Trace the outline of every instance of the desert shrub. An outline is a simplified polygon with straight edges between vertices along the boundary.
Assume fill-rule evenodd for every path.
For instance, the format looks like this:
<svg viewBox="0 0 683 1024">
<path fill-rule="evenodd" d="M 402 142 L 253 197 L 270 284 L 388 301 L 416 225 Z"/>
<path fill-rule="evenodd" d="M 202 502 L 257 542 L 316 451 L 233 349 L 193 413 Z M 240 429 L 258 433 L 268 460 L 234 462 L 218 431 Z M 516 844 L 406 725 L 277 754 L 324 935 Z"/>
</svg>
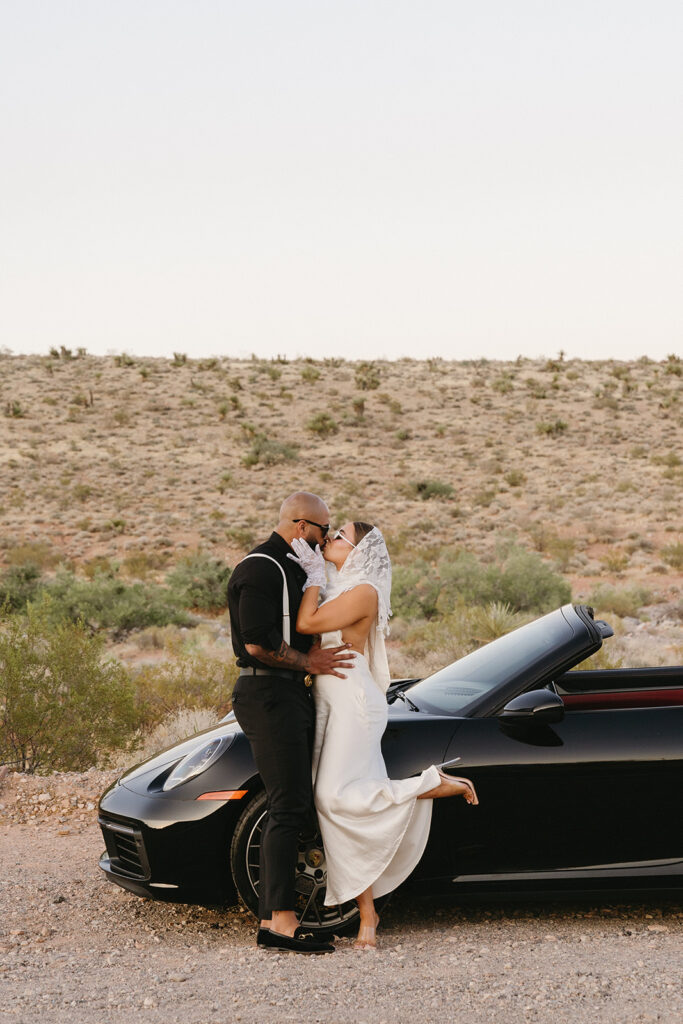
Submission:
<svg viewBox="0 0 683 1024">
<path fill-rule="evenodd" d="M 446 550 L 439 559 L 438 570 L 443 585 L 438 608 L 445 612 L 460 600 L 469 605 L 485 605 L 494 602 L 506 603 L 512 612 L 542 612 L 549 611 L 571 600 L 571 589 L 562 577 L 556 573 L 535 553 L 513 546 L 502 555 L 497 563 L 481 563 L 471 552 Z"/>
<path fill-rule="evenodd" d="M 253 441 L 247 454 L 243 457 L 242 461 L 245 466 L 250 467 L 259 463 L 268 466 L 293 461 L 298 457 L 298 446 L 268 439 L 264 434 L 258 433 Z"/>
<path fill-rule="evenodd" d="M 28 605 L 26 616 L 9 618 L 0 632 L 0 762 L 13 764 L 21 771 L 84 770 L 102 760 L 102 751 L 123 745 L 131 734 L 135 721 L 134 693 L 125 670 L 119 663 L 103 658 L 104 637 L 90 635 L 82 625 L 54 620 L 48 599 Z"/>
<path fill-rule="evenodd" d="M 243 549 L 248 550 L 254 546 L 255 540 L 255 534 L 253 530 L 246 526 L 237 526 L 226 529 L 225 533 L 226 537 L 233 541 L 237 545 Z"/>
<path fill-rule="evenodd" d="M 181 560 L 166 578 L 167 585 L 183 607 L 190 608 L 200 608 L 206 610 L 215 610 L 223 608 L 227 605 L 227 586 L 232 570 L 227 564 L 204 553 L 198 552 Z"/>
<path fill-rule="evenodd" d="M 545 612 L 555 609 L 571 600 L 571 589 L 568 583 L 556 573 L 536 554 L 520 548 L 512 548 L 506 559 L 501 570 L 500 587 L 496 597 L 509 604 L 513 610 Z"/>
<path fill-rule="evenodd" d="M 454 494 L 452 485 L 439 480 L 432 480 L 428 479 L 411 482 L 410 489 L 413 495 L 423 500 L 428 500 L 434 498 L 451 498 Z"/>
<path fill-rule="evenodd" d="M 513 390 L 513 384 L 514 376 L 508 371 L 503 371 L 498 377 L 494 379 L 491 385 L 492 389 L 502 394 L 506 394 Z"/>
<path fill-rule="evenodd" d="M 405 633 L 401 647 L 402 665 L 401 674 L 410 675 L 414 674 L 422 675 L 426 672 L 434 671 L 467 654 L 472 648 L 465 635 L 467 631 L 463 629 L 463 614 L 459 611 L 444 618 L 416 621 Z"/>
<path fill-rule="evenodd" d="M 675 354 L 669 354 L 664 365 L 664 369 L 666 374 L 674 375 L 679 377 L 683 375 L 683 362 L 679 356 Z"/>
<path fill-rule="evenodd" d="M 187 362 L 187 354 L 180 352 L 173 352 L 173 360 L 171 365 L 176 367 L 185 365 Z"/>
<path fill-rule="evenodd" d="M 504 479 L 509 486 L 515 488 L 521 486 L 526 480 L 526 476 L 524 472 L 518 469 L 511 469 L 505 474 Z"/>
<path fill-rule="evenodd" d="M 301 378 L 306 382 L 313 383 L 319 379 L 321 375 L 321 371 L 314 366 L 306 365 L 301 371 Z"/>
<path fill-rule="evenodd" d="M 144 580 L 150 575 L 160 570 L 167 563 L 167 556 L 161 552 L 140 549 L 129 552 L 123 560 L 121 567 L 124 574 L 130 578 Z"/>
<path fill-rule="evenodd" d="M 374 362 L 363 361 L 358 364 L 355 370 L 355 386 L 361 390 L 372 390 L 377 389 L 380 385 L 380 373 L 379 369 Z"/>
<path fill-rule="evenodd" d="M 13 545 L 8 549 L 6 557 L 9 566 L 20 566 L 29 564 L 40 569 L 51 569 L 59 563 L 61 556 L 50 544 L 42 541 L 36 541 Z"/>
<path fill-rule="evenodd" d="M 571 559 L 575 553 L 576 543 L 573 538 L 560 536 L 556 531 L 542 522 L 535 522 L 529 528 L 529 532 L 538 551 L 547 553 L 553 557 L 556 567 L 562 571 L 566 570 Z"/>
<path fill-rule="evenodd" d="M 305 428 L 321 437 L 325 437 L 338 432 L 338 425 L 331 415 L 325 412 L 316 413 L 307 423 Z"/>
<path fill-rule="evenodd" d="M 406 619 L 431 618 L 436 612 L 441 584 L 432 567 L 426 562 L 417 558 L 411 565 L 394 565 L 392 584 L 392 607 L 394 614 Z"/>
<path fill-rule="evenodd" d="M 59 618 L 74 622 L 82 622 L 92 630 L 100 628 L 111 629 L 116 637 L 133 630 L 154 625 L 161 626 L 171 623 L 188 625 L 192 620 L 182 609 L 181 603 L 174 593 L 159 585 L 138 583 L 127 583 L 113 575 L 97 574 L 90 580 L 84 580 L 67 571 L 59 571 L 46 588 L 53 600 L 52 607 L 53 618 Z"/>
<path fill-rule="evenodd" d="M 609 670 L 621 668 L 623 664 L 623 657 L 613 651 L 609 648 L 603 645 L 596 653 L 578 664 L 574 670 L 576 671 Z"/>
<path fill-rule="evenodd" d="M 622 617 L 629 616 L 636 617 L 642 607 L 650 602 L 652 598 L 651 592 L 644 587 L 634 584 L 628 587 L 616 588 L 606 584 L 601 584 L 594 588 L 588 599 L 588 603 L 594 606 L 597 613 L 612 612 Z"/>
<path fill-rule="evenodd" d="M 135 688 L 138 718 L 141 728 L 146 731 L 154 728 L 170 714 L 180 709 L 213 708 L 218 719 L 229 710 L 231 693 L 239 671 L 232 658 L 226 661 L 211 656 L 204 652 L 184 651 L 176 646 L 171 660 L 157 665 L 141 667 L 132 677 Z"/>
<path fill-rule="evenodd" d="M 523 619 L 521 614 L 512 610 L 509 604 L 499 601 L 495 601 L 483 606 L 476 606 L 471 609 L 469 619 L 472 640 L 479 644 L 485 644 L 502 636 L 516 628 L 522 623 Z"/>
<path fill-rule="evenodd" d="M 627 553 L 619 549 L 608 551 L 602 560 L 602 564 L 607 571 L 617 574 L 621 574 L 629 564 L 629 558 Z"/>
<path fill-rule="evenodd" d="M 378 397 L 381 402 L 387 405 L 392 413 L 396 415 L 400 414 L 402 411 L 402 407 L 400 402 L 389 394 L 385 392 L 381 392 Z"/>
<path fill-rule="evenodd" d="M 679 542 L 668 545 L 661 549 L 661 557 L 665 562 L 675 569 L 683 569 L 683 542 Z"/>
<path fill-rule="evenodd" d="M 225 493 L 231 483 L 233 478 L 231 473 L 229 471 L 225 471 L 221 476 L 220 480 L 218 484 L 218 489 L 221 494 Z"/>
<path fill-rule="evenodd" d="M 116 366 L 121 367 L 131 367 L 135 365 L 135 361 L 128 353 L 122 352 L 124 353 L 114 356 L 114 362 Z"/>
<path fill-rule="evenodd" d="M 498 569 L 494 564 L 484 565 L 472 553 L 460 550 L 454 552 L 448 548 L 440 557 L 438 565 L 438 573 L 442 583 L 442 590 L 439 602 L 439 611 L 448 613 L 458 601 L 467 604 L 485 604 L 495 600 L 500 596 L 497 592 L 500 574 Z"/>
<path fill-rule="evenodd" d="M 8 611 L 19 611 L 26 607 L 27 602 L 34 600 L 42 584 L 42 577 L 39 568 L 33 563 L 28 562 L 21 565 L 12 566 L 0 579 L 0 605 Z"/>
<path fill-rule="evenodd" d="M 538 422 L 536 425 L 537 432 L 543 435 L 555 437 L 560 435 L 568 429 L 568 424 L 564 421 L 558 418 L 550 422 Z"/>
<path fill-rule="evenodd" d="M 403 633 L 400 652 L 390 651 L 393 672 L 397 671 L 399 675 L 420 675 L 440 669 L 449 663 L 462 657 L 477 647 L 501 636 L 527 621 L 528 617 L 514 612 L 505 604 L 494 602 L 484 606 L 469 607 L 461 600 L 445 616 L 411 623 Z"/>
</svg>

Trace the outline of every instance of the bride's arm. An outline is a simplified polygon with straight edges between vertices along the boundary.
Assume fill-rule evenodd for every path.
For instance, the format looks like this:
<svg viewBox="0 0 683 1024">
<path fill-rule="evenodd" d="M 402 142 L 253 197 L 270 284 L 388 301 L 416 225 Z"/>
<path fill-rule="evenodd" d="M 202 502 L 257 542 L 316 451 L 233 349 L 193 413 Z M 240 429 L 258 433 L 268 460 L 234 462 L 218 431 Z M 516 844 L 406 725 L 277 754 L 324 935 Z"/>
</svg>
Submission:
<svg viewBox="0 0 683 1024">
<path fill-rule="evenodd" d="M 296 628 L 300 634 L 315 634 L 343 629 L 367 617 L 374 618 L 377 613 L 377 593 L 371 584 L 361 584 L 318 607 L 319 587 L 310 585 L 304 592 L 298 614 Z"/>
</svg>

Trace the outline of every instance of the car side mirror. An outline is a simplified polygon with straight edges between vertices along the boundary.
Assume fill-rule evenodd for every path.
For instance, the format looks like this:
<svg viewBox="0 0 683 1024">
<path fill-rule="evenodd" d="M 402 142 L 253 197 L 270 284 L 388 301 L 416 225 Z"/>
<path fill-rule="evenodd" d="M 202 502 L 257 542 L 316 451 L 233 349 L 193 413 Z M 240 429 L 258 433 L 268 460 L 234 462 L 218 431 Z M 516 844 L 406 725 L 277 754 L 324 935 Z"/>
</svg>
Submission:
<svg viewBox="0 0 683 1024">
<path fill-rule="evenodd" d="M 564 716 L 564 705 L 561 697 L 549 689 L 537 689 L 522 694 L 507 703 L 500 713 L 499 717 L 508 724 L 517 723 L 527 725 L 534 723 L 552 724 L 561 721 Z"/>
</svg>

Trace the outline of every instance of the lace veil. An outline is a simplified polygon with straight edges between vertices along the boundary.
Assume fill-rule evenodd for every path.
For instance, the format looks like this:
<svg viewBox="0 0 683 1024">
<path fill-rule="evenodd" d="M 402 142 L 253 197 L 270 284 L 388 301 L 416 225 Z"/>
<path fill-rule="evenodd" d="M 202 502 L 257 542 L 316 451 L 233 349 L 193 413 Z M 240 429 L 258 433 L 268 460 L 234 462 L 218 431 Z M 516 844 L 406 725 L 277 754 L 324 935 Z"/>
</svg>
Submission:
<svg viewBox="0 0 683 1024">
<path fill-rule="evenodd" d="M 374 526 L 349 553 L 340 571 L 332 564 L 328 563 L 328 583 L 325 593 L 325 603 L 361 584 L 370 584 L 376 590 L 378 597 L 378 609 L 375 627 L 370 630 L 365 652 L 372 676 L 384 693 L 387 689 L 390 681 L 390 675 L 384 639 L 389 633 L 388 620 L 392 613 L 390 605 L 392 574 L 390 557 L 382 533 Z"/>
</svg>

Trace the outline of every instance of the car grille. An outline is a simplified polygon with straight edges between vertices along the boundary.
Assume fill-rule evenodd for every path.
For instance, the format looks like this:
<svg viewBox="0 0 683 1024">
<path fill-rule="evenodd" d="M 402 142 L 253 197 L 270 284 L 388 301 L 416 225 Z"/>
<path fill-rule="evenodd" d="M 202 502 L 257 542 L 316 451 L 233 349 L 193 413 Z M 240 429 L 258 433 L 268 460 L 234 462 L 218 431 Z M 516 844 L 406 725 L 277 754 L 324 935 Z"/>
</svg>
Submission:
<svg viewBox="0 0 683 1024">
<path fill-rule="evenodd" d="M 115 820 L 100 816 L 98 820 L 103 834 L 113 871 L 131 878 L 146 879 L 150 877 L 150 870 L 142 834 L 140 830 L 134 827 Z"/>
</svg>

